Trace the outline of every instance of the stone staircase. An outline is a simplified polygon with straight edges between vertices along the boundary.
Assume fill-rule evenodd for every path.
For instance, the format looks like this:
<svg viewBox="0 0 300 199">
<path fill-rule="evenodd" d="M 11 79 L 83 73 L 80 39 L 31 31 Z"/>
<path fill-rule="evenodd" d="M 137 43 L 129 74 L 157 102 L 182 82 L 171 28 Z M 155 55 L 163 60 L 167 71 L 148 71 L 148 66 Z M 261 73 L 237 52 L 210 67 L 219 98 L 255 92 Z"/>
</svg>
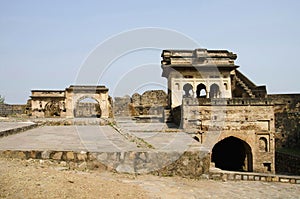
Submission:
<svg viewBox="0 0 300 199">
<path fill-rule="evenodd" d="M 240 78 L 236 75 L 235 74 L 234 78 L 237 83 L 238 84 L 242 87 L 251 98 L 255 98 L 255 96 L 252 92 L 252 91 Z"/>
<path fill-rule="evenodd" d="M 165 123 L 172 123 L 173 121 L 173 117 L 170 109 L 165 109 L 163 113 L 163 119 Z"/>
</svg>

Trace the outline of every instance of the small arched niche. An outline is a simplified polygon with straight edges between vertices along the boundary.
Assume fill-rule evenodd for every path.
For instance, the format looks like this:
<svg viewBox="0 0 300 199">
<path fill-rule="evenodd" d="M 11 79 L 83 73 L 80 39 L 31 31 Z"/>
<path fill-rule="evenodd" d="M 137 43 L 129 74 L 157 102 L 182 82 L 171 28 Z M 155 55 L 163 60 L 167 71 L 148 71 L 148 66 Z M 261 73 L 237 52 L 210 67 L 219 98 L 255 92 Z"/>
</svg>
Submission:
<svg viewBox="0 0 300 199">
<path fill-rule="evenodd" d="M 268 152 L 268 143 L 266 138 L 265 137 L 261 137 L 260 139 L 259 137 L 259 151 L 264 152 Z"/>
</svg>

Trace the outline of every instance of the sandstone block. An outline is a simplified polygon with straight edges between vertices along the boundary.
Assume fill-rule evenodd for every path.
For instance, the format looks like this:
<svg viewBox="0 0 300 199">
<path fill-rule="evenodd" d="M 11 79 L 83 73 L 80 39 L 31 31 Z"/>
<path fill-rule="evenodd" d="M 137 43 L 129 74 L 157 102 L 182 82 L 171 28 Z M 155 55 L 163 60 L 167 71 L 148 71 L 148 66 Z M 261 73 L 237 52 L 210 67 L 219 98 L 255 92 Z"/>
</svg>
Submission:
<svg viewBox="0 0 300 199">
<path fill-rule="evenodd" d="M 22 151 L 18 151 L 20 152 L 17 152 L 16 156 L 17 154 L 17 158 L 24 159 L 26 159 L 26 153 Z"/>
<path fill-rule="evenodd" d="M 288 183 L 289 181 L 289 179 L 283 178 L 282 179 L 281 177 L 280 182 Z"/>
<path fill-rule="evenodd" d="M 70 160 L 74 160 L 75 158 L 74 153 L 72 152 L 67 152 L 66 155 L 66 159 L 70 161 Z"/>
<path fill-rule="evenodd" d="M 78 165 L 78 170 L 82 171 L 87 169 L 87 163 L 86 162 L 82 162 L 82 163 Z"/>
<path fill-rule="evenodd" d="M 51 151 L 43 151 L 41 155 L 41 158 L 44 159 L 50 159 L 50 157 Z"/>
<path fill-rule="evenodd" d="M 61 152 L 55 152 L 52 157 L 52 159 L 57 160 L 61 160 L 63 153 Z"/>
<path fill-rule="evenodd" d="M 80 161 L 86 161 L 87 159 L 87 154 L 85 153 L 78 153 L 77 155 L 77 159 Z"/>
</svg>

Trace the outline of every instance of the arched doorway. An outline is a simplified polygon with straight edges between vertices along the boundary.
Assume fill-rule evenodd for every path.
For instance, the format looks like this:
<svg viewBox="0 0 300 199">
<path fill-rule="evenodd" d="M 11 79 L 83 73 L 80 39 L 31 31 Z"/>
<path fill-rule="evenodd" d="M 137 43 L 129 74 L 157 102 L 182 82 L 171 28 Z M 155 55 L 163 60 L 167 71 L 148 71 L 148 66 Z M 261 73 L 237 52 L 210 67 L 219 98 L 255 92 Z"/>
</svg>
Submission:
<svg viewBox="0 0 300 199">
<path fill-rule="evenodd" d="M 183 86 L 184 95 L 182 96 L 187 97 L 192 97 L 193 95 L 193 86 L 190 84 L 188 83 Z"/>
<path fill-rule="evenodd" d="M 198 83 L 196 92 L 197 98 L 206 98 L 207 94 L 206 87 L 205 85 L 201 83 L 202 84 L 199 84 Z"/>
<path fill-rule="evenodd" d="M 215 145 L 212 150 L 212 157 L 211 161 L 214 162 L 216 167 L 222 169 L 222 170 L 239 171 L 253 171 L 251 147 L 244 141 L 235 137 L 231 136 L 222 140 Z"/>
<path fill-rule="evenodd" d="M 212 98 L 219 98 L 220 96 L 220 89 L 218 85 L 216 84 L 212 84 L 210 87 L 209 97 Z"/>
<path fill-rule="evenodd" d="M 51 117 L 60 116 L 61 109 L 60 106 L 60 102 L 58 101 L 52 101 L 48 102 L 45 106 L 45 113 L 44 111 L 45 117 Z"/>
<path fill-rule="evenodd" d="M 86 97 L 79 99 L 77 103 L 76 104 L 74 111 L 74 116 L 77 117 L 95 117 L 100 118 L 101 116 L 101 109 L 99 103 L 94 99 L 90 97 Z"/>
</svg>

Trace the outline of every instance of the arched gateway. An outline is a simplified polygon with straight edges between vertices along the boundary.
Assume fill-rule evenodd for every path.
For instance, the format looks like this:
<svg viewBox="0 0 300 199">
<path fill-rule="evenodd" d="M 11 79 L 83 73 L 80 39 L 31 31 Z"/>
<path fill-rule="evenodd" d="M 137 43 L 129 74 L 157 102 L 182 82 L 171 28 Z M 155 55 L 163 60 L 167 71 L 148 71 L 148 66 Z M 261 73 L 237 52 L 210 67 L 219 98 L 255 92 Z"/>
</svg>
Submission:
<svg viewBox="0 0 300 199">
<path fill-rule="evenodd" d="M 224 139 L 219 142 L 213 147 L 212 152 L 212 157 L 211 161 L 215 163 L 215 167 L 225 170 L 236 171 L 253 171 L 253 161 L 251 147 L 244 141 L 235 137 L 231 136 L 229 137 Z"/>
<path fill-rule="evenodd" d="M 77 101 L 74 110 L 74 117 L 84 117 L 82 118 L 91 117 L 95 117 L 100 118 L 101 116 L 101 110 L 99 102 L 95 99 L 87 96 L 84 96 Z"/>
<path fill-rule="evenodd" d="M 78 117 L 99 117 L 108 118 L 111 114 L 110 115 L 111 107 L 111 102 L 110 98 L 108 94 L 108 89 L 104 86 L 90 86 L 76 85 L 72 85 L 64 90 L 32 90 L 31 103 L 32 115 L 36 117 L 65 117 L 69 118 Z M 86 99 L 90 99 L 90 101 L 86 101 Z"/>
</svg>

